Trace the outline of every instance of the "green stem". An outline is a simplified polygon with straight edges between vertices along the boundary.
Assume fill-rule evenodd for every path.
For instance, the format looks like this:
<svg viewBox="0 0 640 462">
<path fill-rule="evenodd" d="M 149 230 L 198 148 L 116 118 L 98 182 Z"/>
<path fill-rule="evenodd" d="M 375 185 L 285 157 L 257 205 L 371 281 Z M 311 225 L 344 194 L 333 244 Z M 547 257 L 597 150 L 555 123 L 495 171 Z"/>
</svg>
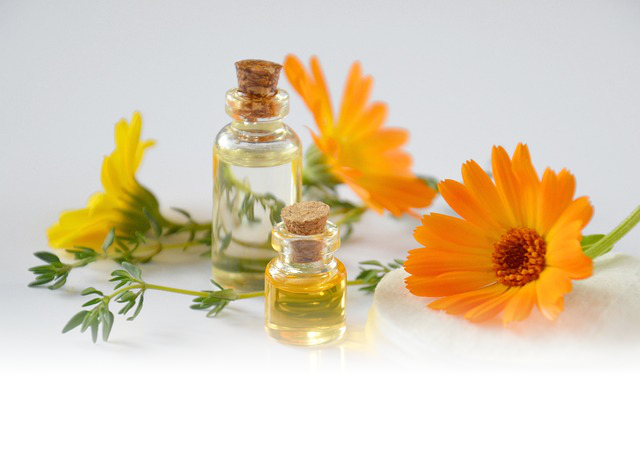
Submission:
<svg viewBox="0 0 640 462">
<path fill-rule="evenodd" d="M 238 294 L 238 299 L 243 299 L 259 297 L 266 295 L 264 291 L 257 291 L 255 292 L 251 292 L 242 294 Z"/>
<path fill-rule="evenodd" d="M 163 244 L 163 250 L 178 249 L 182 249 L 186 247 L 198 246 L 202 246 L 206 245 L 201 242 L 195 241 L 186 241 L 188 242 L 177 243 L 167 244 Z"/>
<path fill-rule="evenodd" d="M 112 298 L 127 290 L 141 288 L 155 290 L 199 297 L 206 297 L 212 295 L 208 292 L 200 291 L 196 291 L 154 284 L 150 284 L 145 282 L 145 283 L 128 286 L 113 293 L 108 297 Z M 265 291 L 258 291 L 252 292 L 238 294 L 238 299 L 246 299 L 260 297 L 265 295 Z M 347 281 L 347 285 L 357 285 L 364 284 L 364 281 L 360 280 L 353 280 L 351 281 Z"/>
<path fill-rule="evenodd" d="M 109 295 L 108 296 L 109 301 L 112 300 L 120 294 L 129 290 L 136 289 L 140 289 L 145 287 L 145 284 L 138 283 L 140 284 L 134 284 L 127 286 L 115 291 Z"/>
<path fill-rule="evenodd" d="M 365 281 L 356 279 L 356 280 L 347 281 L 347 286 L 358 285 L 366 284 L 365 283 Z"/>
<path fill-rule="evenodd" d="M 640 205 L 634 211 L 608 234 L 603 237 L 585 251 L 586 256 L 593 259 L 603 254 L 630 231 L 640 220 Z"/>
<path fill-rule="evenodd" d="M 176 293 L 180 294 L 189 295 L 196 297 L 207 297 L 211 295 L 210 293 L 201 291 L 195 291 L 177 288 L 159 285 L 154 284 L 144 283 L 144 287 L 147 289 Z"/>
<path fill-rule="evenodd" d="M 176 293 L 180 294 L 189 295 L 196 297 L 207 297 L 211 295 L 209 292 L 199 291 L 195 291 L 171 287 L 159 285 L 154 284 L 144 283 L 144 287 L 147 289 Z M 238 299 L 244 299 L 253 298 L 257 297 L 264 296 L 264 291 L 259 291 L 257 292 L 253 292 L 238 294 Z"/>
<path fill-rule="evenodd" d="M 67 264 L 66 266 L 68 266 L 70 270 L 71 269 L 85 266 L 88 264 L 98 260 L 106 258 L 106 257 L 102 255 L 99 255 L 95 257 L 90 257 L 85 259 L 79 260 L 75 262 Z"/>
</svg>

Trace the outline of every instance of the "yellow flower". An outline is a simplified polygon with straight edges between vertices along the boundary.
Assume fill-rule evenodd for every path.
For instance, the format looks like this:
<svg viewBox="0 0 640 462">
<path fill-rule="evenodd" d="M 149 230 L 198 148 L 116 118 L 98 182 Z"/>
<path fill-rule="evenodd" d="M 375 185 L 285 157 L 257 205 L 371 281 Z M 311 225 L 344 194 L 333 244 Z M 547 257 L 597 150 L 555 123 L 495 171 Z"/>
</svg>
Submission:
<svg viewBox="0 0 640 462">
<path fill-rule="evenodd" d="M 368 102 L 374 79 L 370 76 L 364 76 L 360 64 L 356 61 L 352 66 L 346 82 L 339 114 L 334 117 L 328 90 L 320 64 L 316 57 L 311 58 L 309 73 L 298 58 L 290 54 L 285 58 L 284 68 L 287 78 L 313 114 L 319 133 L 312 133 L 315 144 L 324 156 L 324 161 L 335 179 L 346 184 L 372 209 L 379 213 L 387 210 L 396 217 L 406 213 L 417 216 L 412 209 L 427 207 L 437 193 L 412 172 L 412 158 L 404 149 L 409 133 L 404 129 L 384 127 L 388 109 L 385 103 Z"/>
<path fill-rule="evenodd" d="M 130 236 L 137 232 L 144 232 L 149 229 L 150 223 L 147 213 L 162 223 L 157 200 L 153 194 L 137 182 L 135 174 L 142 160 L 146 149 L 156 143 L 152 140 L 140 141 L 142 123 L 141 115 L 135 111 L 129 124 L 124 118 L 115 125 L 115 150 L 102 161 L 101 180 L 104 191 L 91 195 L 85 208 L 62 212 L 57 223 L 46 230 L 51 248 L 70 248 L 76 246 L 85 246 L 98 250 L 109 231 L 115 228 L 117 236 Z"/>
<path fill-rule="evenodd" d="M 592 260 L 583 253 L 581 245 L 582 230 L 590 220 L 593 210 L 587 197 L 574 198 L 575 177 L 566 170 L 557 173 L 547 168 L 541 179 L 533 168 L 527 146 L 518 144 L 512 160 L 502 147 L 494 147 L 492 157 L 494 182 L 476 162 L 470 160 L 461 167 L 464 184 L 453 180 L 445 180 L 438 185 L 442 196 L 461 218 L 433 213 L 424 217 L 414 236 L 423 247 L 410 251 L 404 267 L 410 275 L 406 280 L 407 289 L 417 296 L 442 297 L 430 303 L 428 307 L 464 317 L 475 322 L 484 321 L 503 312 L 503 323 L 527 319 L 535 305 L 544 316 L 553 321 L 563 310 L 564 295 L 571 291 L 572 280 L 590 277 L 593 270 Z"/>
</svg>

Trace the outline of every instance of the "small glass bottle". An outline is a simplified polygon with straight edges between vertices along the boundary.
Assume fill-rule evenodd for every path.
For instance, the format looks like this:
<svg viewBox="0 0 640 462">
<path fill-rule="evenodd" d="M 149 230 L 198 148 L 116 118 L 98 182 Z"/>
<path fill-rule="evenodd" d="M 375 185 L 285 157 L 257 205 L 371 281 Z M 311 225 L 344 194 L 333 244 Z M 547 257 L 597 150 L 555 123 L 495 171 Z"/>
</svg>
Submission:
<svg viewBox="0 0 640 462">
<path fill-rule="evenodd" d="M 340 247 L 339 228 L 327 220 L 329 207 L 320 202 L 301 202 L 285 208 L 282 213 L 283 221 L 272 230 L 272 245 L 280 254 L 270 262 L 265 271 L 265 328 L 269 336 L 285 343 L 300 345 L 316 345 L 331 342 L 344 336 L 346 322 L 346 271 L 344 265 L 332 255 Z"/>
<path fill-rule="evenodd" d="M 299 138 L 282 120 L 289 112 L 289 98 L 287 93 L 277 87 L 281 65 L 272 62 L 256 60 L 244 60 L 236 63 L 238 87 L 228 91 L 226 97 L 226 111 L 233 121 L 220 131 L 215 141 L 213 159 L 214 181 L 212 229 L 212 278 L 222 286 L 244 292 L 261 290 L 264 286 L 264 275 L 265 267 L 275 254 L 270 242 L 272 227 L 279 222 L 282 208 L 299 200 L 301 193 L 302 150 Z"/>
</svg>

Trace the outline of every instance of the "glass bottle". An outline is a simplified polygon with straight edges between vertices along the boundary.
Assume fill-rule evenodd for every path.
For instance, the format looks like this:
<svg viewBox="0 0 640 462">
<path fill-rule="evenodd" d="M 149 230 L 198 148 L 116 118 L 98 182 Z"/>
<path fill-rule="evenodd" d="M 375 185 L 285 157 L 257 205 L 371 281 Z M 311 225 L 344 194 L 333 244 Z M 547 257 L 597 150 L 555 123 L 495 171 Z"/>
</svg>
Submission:
<svg viewBox="0 0 640 462">
<path fill-rule="evenodd" d="M 238 87 L 228 91 L 226 95 L 226 111 L 233 121 L 220 131 L 215 140 L 213 159 L 214 183 L 212 229 L 212 278 L 226 288 L 232 288 L 240 292 L 263 290 L 265 267 L 275 254 L 270 241 L 272 227 L 280 221 L 280 212 L 284 206 L 297 202 L 301 196 L 302 160 L 301 144 L 296 134 L 283 121 L 289 110 L 289 97 L 286 91 L 276 88 L 281 65 L 267 61 L 246 60 L 236 63 Z"/>
<path fill-rule="evenodd" d="M 285 223 L 279 223 L 273 230 L 272 245 L 280 254 L 269 263 L 266 269 L 265 292 L 265 328 L 269 336 L 285 343 L 300 345 L 316 345 L 330 342 L 341 338 L 345 331 L 346 309 L 346 271 L 343 263 L 332 256 L 340 246 L 339 227 L 328 221 L 324 230 L 321 234 L 299 235 L 288 232 Z M 318 258 L 299 258 L 300 249 L 305 250 L 310 248 L 317 252 Z"/>
</svg>

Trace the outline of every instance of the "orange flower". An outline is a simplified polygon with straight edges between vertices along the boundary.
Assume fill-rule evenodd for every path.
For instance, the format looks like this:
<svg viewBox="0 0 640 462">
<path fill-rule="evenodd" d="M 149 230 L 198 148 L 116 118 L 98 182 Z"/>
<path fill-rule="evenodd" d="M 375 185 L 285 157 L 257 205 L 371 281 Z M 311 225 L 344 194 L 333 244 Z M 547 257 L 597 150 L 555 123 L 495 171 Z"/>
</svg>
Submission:
<svg viewBox="0 0 640 462">
<path fill-rule="evenodd" d="M 503 323 L 527 319 L 534 305 L 550 320 L 555 320 L 563 308 L 564 295 L 571 291 L 571 279 L 584 279 L 592 275 L 592 260 L 583 254 L 581 246 L 581 231 L 590 220 L 593 210 L 587 197 L 574 198 L 575 177 L 566 170 L 556 173 L 548 168 L 540 180 L 531 162 L 527 145 L 518 144 L 512 160 L 502 147 L 493 147 L 492 166 L 495 184 L 476 162 L 470 160 L 461 167 L 464 184 L 451 180 L 442 181 L 438 187 L 444 199 L 462 219 L 434 213 L 425 216 L 413 236 L 425 247 L 410 251 L 404 268 L 410 273 L 405 286 L 415 295 L 441 298 L 428 304 L 430 308 L 464 316 L 471 321 L 484 321 L 504 311 Z"/>
<path fill-rule="evenodd" d="M 407 213 L 416 214 L 410 209 L 426 207 L 431 203 L 436 193 L 411 171 L 412 157 L 401 148 L 408 141 L 408 133 L 405 129 L 383 127 L 387 114 L 387 105 L 380 102 L 368 103 L 373 82 L 372 76 L 363 76 L 360 62 L 355 62 L 352 66 L 345 86 L 341 107 L 336 121 L 333 113 L 328 89 L 318 59 L 313 56 L 310 61 L 310 73 L 306 71 L 303 65 L 297 57 L 290 55 L 285 58 L 284 68 L 288 79 L 313 114 L 319 133 L 312 133 L 313 140 L 322 153 L 332 175 L 340 181 L 347 184 L 364 201 L 367 206 L 381 214 L 385 209 L 397 216 Z"/>
</svg>

